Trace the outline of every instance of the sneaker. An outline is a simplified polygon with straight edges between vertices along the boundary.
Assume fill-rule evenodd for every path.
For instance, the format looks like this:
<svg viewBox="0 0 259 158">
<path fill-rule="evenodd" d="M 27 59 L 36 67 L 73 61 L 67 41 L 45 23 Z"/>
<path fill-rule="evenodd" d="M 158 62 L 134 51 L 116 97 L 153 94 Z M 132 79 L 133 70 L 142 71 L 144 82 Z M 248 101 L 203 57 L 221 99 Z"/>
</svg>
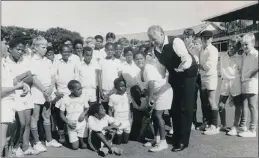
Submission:
<svg viewBox="0 0 259 158">
<path fill-rule="evenodd" d="M 221 126 L 220 129 L 220 131 L 224 132 L 228 132 L 229 130 L 227 126 Z"/>
<path fill-rule="evenodd" d="M 109 149 L 106 147 L 102 147 L 104 148 L 101 148 L 98 152 L 99 155 L 103 157 L 104 157 L 109 154 Z"/>
<path fill-rule="evenodd" d="M 15 157 L 24 157 L 23 151 L 22 150 L 19 146 L 18 148 L 13 149 L 12 152 Z"/>
<path fill-rule="evenodd" d="M 24 155 L 37 155 L 41 153 L 37 150 L 32 149 L 34 148 L 29 147 L 26 151 L 23 152 Z"/>
<path fill-rule="evenodd" d="M 245 126 L 243 127 L 238 127 L 238 132 L 241 132 L 239 133 L 244 132 L 248 131 L 247 127 Z"/>
<path fill-rule="evenodd" d="M 170 135 L 173 135 L 174 131 L 172 127 L 169 132 Z"/>
<path fill-rule="evenodd" d="M 154 140 L 150 141 L 152 142 L 148 142 L 143 145 L 145 147 L 151 147 L 156 145 L 158 143 Z"/>
<path fill-rule="evenodd" d="M 62 144 L 58 143 L 55 139 L 53 139 L 49 142 L 46 141 L 46 146 L 49 147 L 53 147 L 57 148 L 62 147 Z"/>
<path fill-rule="evenodd" d="M 208 127 L 207 123 L 203 123 L 198 129 L 202 131 L 206 131 L 206 130 L 209 126 Z"/>
<path fill-rule="evenodd" d="M 46 152 L 47 150 L 42 144 L 41 142 L 37 142 L 33 147 L 34 150 L 41 152 Z"/>
<path fill-rule="evenodd" d="M 209 125 L 211 126 L 202 134 L 207 135 L 213 135 L 221 133 L 220 132 L 220 128 L 213 125 Z"/>
<path fill-rule="evenodd" d="M 248 138 L 256 137 L 256 132 L 255 131 L 253 132 L 249 130 L 248 131 L 239 133 L 238 136 L 243 137 L 250 137 Z"/>
<path fill-rule="evenodd" d="M 232 127 L 230 131 L 226 133 L 228 134 L 226 135 L 235 136 L 237 135 L 237 131 L 236 127 Z"/>
<path fill-rule="evenodd" d="M 154 152 L 158 152 L 168 148 L 168 144 L 165 142 L 163 143 L 161 142 L 154 147 L 149 150 L 149 151 Z"/>
</svg>

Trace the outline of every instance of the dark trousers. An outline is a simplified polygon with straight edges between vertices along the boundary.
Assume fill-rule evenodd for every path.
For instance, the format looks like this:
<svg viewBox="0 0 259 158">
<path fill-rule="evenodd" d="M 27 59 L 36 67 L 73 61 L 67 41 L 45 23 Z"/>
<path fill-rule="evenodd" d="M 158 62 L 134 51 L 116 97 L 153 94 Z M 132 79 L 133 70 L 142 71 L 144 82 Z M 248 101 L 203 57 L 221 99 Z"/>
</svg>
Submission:
<svg viewBox="0 0 259 158">
<path fill-rule="evenodd" d="M 193 113 L 193 123 L 195 124 L 199 123 L 197 121 L 197 115 L 196 117 L 197 111 L 197 104 L 198 96 L 198 92 L 200 92 L 200 100 L 202 100 L 201 95 L 201 78 L 199 73 L 196 80 L 196 86 L 195 95 L 195 99 Z M 204 107 L 202 106 L 201 106 L 202 108 Z"/>
<path fill-rule="evenodd" d="M 174 134 L 173 139 L 174 145 L 181 143 L 187 146 L 189 145 L 189 141 L 193 116 L 193 112 L 195 99 L 196 81 L 197 76 L 193 77 L 191 77 L 179 78 L 175 77 L 174 80 L 179 80 L 175 82 L 171 82 L 172 87 L 174 91 L 174 98 L 172 104 L 172 114 L 173 126 Z"/>
</svg>

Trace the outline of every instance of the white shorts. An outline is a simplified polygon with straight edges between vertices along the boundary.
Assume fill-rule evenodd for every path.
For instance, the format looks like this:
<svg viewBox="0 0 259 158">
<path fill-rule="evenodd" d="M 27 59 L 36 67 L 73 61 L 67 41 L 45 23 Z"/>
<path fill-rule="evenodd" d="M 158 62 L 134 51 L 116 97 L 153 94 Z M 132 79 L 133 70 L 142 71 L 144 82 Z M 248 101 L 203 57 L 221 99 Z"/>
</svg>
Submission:
<svg viewBox="0 0 259 158">
<path fill-rule="evenodd" d="M 117 133 L 118 134 L 123 134 L 123 132 L 128 133 L 128 135 L 131 131 L 131 125 L 130 120 L 127 120 L 123 121 L 117 121 L 121 123 L 121 126 L 118 128 Z"/>
<path fill-rule="evenodd" d="M 32 98 L 34 103 L 37 104 L 43 104 L 47 101 L 46 100 L 43 94 L 39 89 L 34 86 L 31 88 L 31 90 Z"/>
<path fill-rule="evenodd" d="M 88 99 L 89 97 L 89 101 L 92 102 L 96 102 L 97 100 L 96 92 L 96 88 L 83 88 L 83 95 L 87 97 Z"/>
<path fill-rule="evenodd" d="M 226 96 L 230 96 L 230 95 L 234 97 L 240 95 L 241 93 L 241 82 L 240 78 L 236 78 L 234 79 L 222 79 L 221 87 L 220 92 L 221 95 Z"/>
<path fill-rule="evenodd" d="M 217 90 L 218 76 L 201 76 L 201 86 L 202 90 L 206 90 L 204 89 L 211 90 Z"/>
<path fill-rule="evenodd" d="M 245 94 L 258 94 L 258 79 L 253 79 L 246 81 L 242 82 L 242 93 Z"/>
<path fill-rule="evenodd" d="M 67 125 L 68 133 L 69 141 L 70 143 L 74 143 L 74 142 L 78 141 L 78 137 L 82 138 L 86 138 L 87 137 L 87 133 L 86 122 L 85 120 L 81 122 L 78 122 L 77 120 L 77 124 L 75 129 L 72 129 L 68 126 Z"/>
<path fill-rule="evenodd" d="M 154 109 L 157 110 L 166 110 L 171 109 L 171 106 L 173 98 L 173 90 L 169 83 L 165 83 L 167 84 L 162 87 L 161 88 L 158 92 L 154 94 L 155 101 L 154 104 Z"/>
<path fill-rule="evenodd" d="M 29 109 L 33 109 L 34 108 L 34 104 L 32 98 L 31 93 L 29 93 L 24 97 L 20 97 L 20 94 L 22 94 L 22 92 L 23 91 L 19 90 L 17 92 L 16 90 L 15 103 L 15 110 L 17 111 L 21 111 Z"/>
<path fill-rule="evenodd" d="M 15 118 L 15 111 L 14 107 L 15 105 L 15 101 L 13 100 L 1 100 L 1 123 L 10 123 L 14 122 Z"/>
</svg>

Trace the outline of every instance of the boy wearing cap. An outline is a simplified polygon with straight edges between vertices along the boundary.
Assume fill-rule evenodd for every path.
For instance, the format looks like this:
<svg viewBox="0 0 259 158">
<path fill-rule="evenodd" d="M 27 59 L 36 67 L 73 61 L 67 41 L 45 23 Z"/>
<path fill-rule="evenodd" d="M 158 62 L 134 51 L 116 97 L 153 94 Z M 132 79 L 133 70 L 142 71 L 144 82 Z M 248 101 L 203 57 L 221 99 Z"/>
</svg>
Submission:
<svg viewBox="0 0 259 158">
<path fill-rule="evenodd" d="M 205 118 L 208 122 L 209 127 L 205 130 L 204 134 L 207 135 L 212 135 L 217 134 L 219 133 L 218 122 L 218 107 L 216 103 L 216 92 L 218 80 L 217 63 L 218 65 L 218 51 L 216 47 L 211 44 L 213 35 L 214 34 L 210 31 L 205 30 L 200 34 L 202 43 L 203 50 L 200 55 L 200 62 L 199 67 L 201 76 L 202 96 L 203 101 L 204 105 L 203 104 L 205 110 L 204 111 Z"/>
</svg>

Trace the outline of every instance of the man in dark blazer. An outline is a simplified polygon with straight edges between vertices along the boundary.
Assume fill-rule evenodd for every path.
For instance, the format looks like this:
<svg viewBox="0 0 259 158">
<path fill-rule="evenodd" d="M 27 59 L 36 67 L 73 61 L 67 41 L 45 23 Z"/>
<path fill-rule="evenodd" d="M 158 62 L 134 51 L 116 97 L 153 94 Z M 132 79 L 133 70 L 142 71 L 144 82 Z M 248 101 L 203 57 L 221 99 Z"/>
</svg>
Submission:
<svg viewBox="0 0 259 158">
<path fill-rule="evenodd" d="M 184 150 L 189 145 L 189 141 L 191 129 L 193 113 L 193 108 L 195 100 L 195 92 L 196 80 L 198 71 L 198 67 L 196 62 L 193 56 L 188 51 L 183 41 L 179 38 L 173 39 L 171 43 L 165 43 L 165 35 L 163 29 L 159 26 L 155 25 L 148 28 L 148 36 L 150 40 L 155 46 L 154 53 L 160 63 L 165 66 L 169 73 L 169 77 L 168 81 L 171 85 L 174 91 L 174 95 L 171 109 L 172 111 L 171 115 L 172 115 L 174 133 L 173 136 L 173 152 Z"/>
</svg>

